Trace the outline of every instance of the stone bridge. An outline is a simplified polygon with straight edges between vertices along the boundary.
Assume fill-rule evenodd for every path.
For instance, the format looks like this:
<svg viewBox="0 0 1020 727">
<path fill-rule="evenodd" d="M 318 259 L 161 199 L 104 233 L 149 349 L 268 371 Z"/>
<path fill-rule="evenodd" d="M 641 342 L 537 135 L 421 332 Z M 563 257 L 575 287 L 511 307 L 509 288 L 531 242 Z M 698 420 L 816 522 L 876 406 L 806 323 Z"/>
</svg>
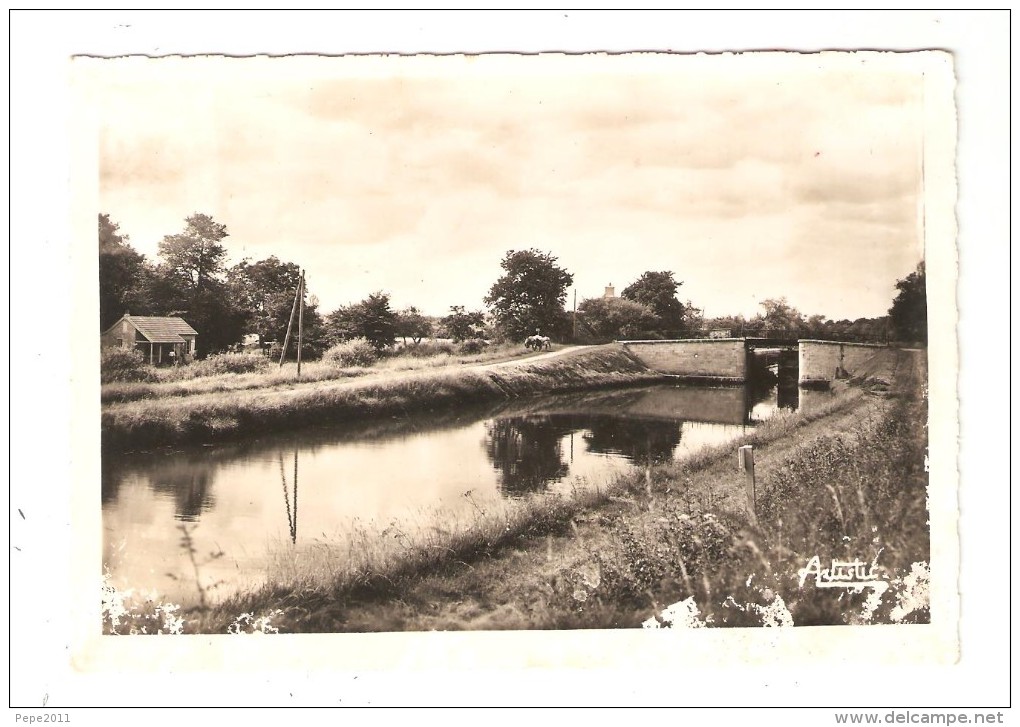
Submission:
<svg viewBox="0 0 1020 727">
<path fill-rule="evenodd" d="M 728 339 L 695 339 L 619 341 L 624 348 L 652 370 L 694 383 L 741 384 L 747 381 L 751 372 L 751 357 L 769 352 L 797 351 L 798 382 L 802 384 L 822 384 L 836 379 L 868 374 L 877 369 L 893 349 L 879 344 L 864 344 L 833 341 L 757 338 L 732 338 Z"/>
</svg>

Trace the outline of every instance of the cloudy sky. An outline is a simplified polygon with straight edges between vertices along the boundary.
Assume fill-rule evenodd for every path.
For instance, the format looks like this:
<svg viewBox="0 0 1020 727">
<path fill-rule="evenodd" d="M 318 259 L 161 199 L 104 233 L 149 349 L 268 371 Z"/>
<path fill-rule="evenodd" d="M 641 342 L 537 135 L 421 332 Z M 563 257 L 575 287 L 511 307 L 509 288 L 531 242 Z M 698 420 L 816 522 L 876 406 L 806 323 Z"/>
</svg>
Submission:
<svg viewBox="0 0 1020 727">
<path fill-rule="evenodd" d="M 805 313 L 841 318 L 884 315 L 894 295 L 894 282 L 911 271 L 922 256 L 920 227 L 923 93 L 920 72 L 888 54 L 747 54 L 738 56 L 568 56 L 124 59 L 87 61 L 84 67 L 98 141 L 99 211 L 109 213 L 139 251 L 154 259 L 162 235 L 178 232 L 192 212 L 204 212 L 227 226 L 230 261 L 276 256 L 307 268 L 308 286 L 327 312 L 377 290 L 390 292 L 394 306 L 416 305 L 430 314 L 444 314 L 452 304 L 480 309 L 506 251 L 534 247 L 553 254 L 573 274 L 578 300 L 599 295 L 610 282 L 620 290 L 646 270 L 671 270 L 684 282 L 679 294 L 712 315 L 756 313 L 763 298 L 783 296 Z"/>
</svg>

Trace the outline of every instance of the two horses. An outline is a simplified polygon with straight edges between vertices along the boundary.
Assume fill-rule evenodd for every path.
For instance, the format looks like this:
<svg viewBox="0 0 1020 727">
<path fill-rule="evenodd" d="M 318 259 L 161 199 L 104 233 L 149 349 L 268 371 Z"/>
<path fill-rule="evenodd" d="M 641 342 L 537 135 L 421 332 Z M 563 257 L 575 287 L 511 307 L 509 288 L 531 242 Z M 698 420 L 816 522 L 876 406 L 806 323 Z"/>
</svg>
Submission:
<svg viewBox="0 0 1020 727">
<path fill-rule="evenodd" d="M 551 347 L 551 340 L 548 336 L 533 335 L 526 338 L 524 342 L 525 347 L 532 350 L 549 350 Z"/>
</svg>

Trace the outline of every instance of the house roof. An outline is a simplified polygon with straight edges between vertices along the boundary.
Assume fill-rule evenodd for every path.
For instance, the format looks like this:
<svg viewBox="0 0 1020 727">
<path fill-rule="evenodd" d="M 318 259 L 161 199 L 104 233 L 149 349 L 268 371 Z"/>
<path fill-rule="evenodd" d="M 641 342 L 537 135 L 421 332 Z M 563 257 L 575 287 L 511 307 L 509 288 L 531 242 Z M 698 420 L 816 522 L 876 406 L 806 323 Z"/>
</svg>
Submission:
<svg viewBox="0 0 1020 727">
<path fill-rule="evenodd" d="M 153 343 L 181 343 L 185 342 L 183 335 L 197 335 L 197 331 L 179 317 L 158 317 L 125 315 L 121 320 L 125 319 L 129 322 L 149 341 Z"/>
</svg>

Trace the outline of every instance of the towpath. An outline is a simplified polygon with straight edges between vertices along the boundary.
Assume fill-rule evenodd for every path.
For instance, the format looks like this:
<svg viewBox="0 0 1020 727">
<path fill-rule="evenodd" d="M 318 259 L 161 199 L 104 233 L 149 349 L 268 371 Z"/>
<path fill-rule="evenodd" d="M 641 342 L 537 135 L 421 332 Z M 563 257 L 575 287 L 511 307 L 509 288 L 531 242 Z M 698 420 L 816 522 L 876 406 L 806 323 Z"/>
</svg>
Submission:
<svg viewBox="0 0 1020 727">
<path fill-rule="evenodd" d="M 524 364 L 530 364 L 535 362 L 557 357 L 585 349 L 591 347 L 583 346 L 570 346 L 565 348 L 548 352 L 533 356 L 522 357 L 499 362 L 464 365 L 460 366 L 461 368 L 480 369 L 484 370 Z"/>
</svg>

